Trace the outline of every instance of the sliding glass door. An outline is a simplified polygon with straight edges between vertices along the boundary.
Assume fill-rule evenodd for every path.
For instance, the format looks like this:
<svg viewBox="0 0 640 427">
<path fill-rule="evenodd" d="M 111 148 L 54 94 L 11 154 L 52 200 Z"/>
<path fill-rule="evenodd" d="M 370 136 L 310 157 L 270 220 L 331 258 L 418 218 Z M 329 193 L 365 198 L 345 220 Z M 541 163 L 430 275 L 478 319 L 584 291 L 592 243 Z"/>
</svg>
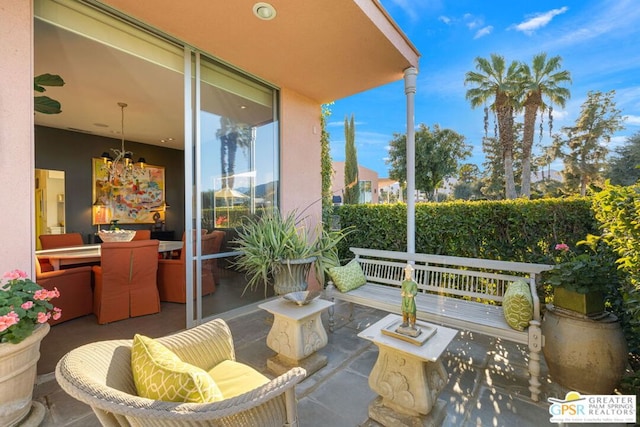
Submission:
<svg viewBox="0 0 640 427">
<path fill-rule="evenodd" d="M 189 69 L 185 92 L 187 108 L 185 128 L 193 123 L 190 148 L 185 145 L 185 153 L 193 153 L 190 157 L 185 156 L 185 182 L 191 182 L 191 193 L 185 200 L 192 200 L 191 211 L 184 217 L 191 218 L 191 234 L 194 238 L 193 251 L 193 271 L 198 272 L 193 278 L 195 297 L 192 318 L 194 322 L 246 305 L 265 296 L 244 292 L 246 281 L 243 273 L 234 268 L 234 259 L 240 254 L 233 249 L 236 231 L 246 217 L 260 214 L 266 209 L 277 208 L 279 186 L 277 93 L 273 88 L 239 73 L 197 52 L 186 52 L 185 67 Z"/>
</svg>

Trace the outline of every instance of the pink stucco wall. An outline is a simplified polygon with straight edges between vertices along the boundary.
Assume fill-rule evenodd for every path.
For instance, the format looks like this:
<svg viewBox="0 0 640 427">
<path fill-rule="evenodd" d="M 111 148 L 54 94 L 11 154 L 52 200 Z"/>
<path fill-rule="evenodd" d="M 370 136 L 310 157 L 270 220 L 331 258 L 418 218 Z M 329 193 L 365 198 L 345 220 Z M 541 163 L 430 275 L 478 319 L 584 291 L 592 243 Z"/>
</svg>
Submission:
<svg viewBox="0 0 640 427">
<path fill-rule="evenodd" d="M 33 91 L 33 14 L 31 1 L 0 0 L 0 73 L 2 80 L 0 87 L 0 193 L 1 206 L 0 211 L 0 275 L 7 271 L 17 268 L 28 272 L 33 276 L 34 227 L 33 206 L 34 194 Z"/>
<path fill-rule="evenodd" d="M 372 193 L 372 204 L 378 204 L 379 189 L 378 180 L 379 180 L 378 173 L 372 170 L 362 166 L 358 166 L 358 175 L 359 181 L 371 181 Z M 345 162 L 333 162 L 332 166 L 334 171 L 332 182 L 332 194 L 343 197 L 344 181 L 344 168 Z"/>
<path fill-rule="evenodd" d="M 320 104 L 287 89 L 281 89 L 281 145 L 280 162 L 281 174 L 280 185 L 281 208 L 282 212 L 288 212 L 296 209 L 300 211 L 304 210 L 311 220 L 318 221 L 321 216 L 320 133 Z"/>
</svg>

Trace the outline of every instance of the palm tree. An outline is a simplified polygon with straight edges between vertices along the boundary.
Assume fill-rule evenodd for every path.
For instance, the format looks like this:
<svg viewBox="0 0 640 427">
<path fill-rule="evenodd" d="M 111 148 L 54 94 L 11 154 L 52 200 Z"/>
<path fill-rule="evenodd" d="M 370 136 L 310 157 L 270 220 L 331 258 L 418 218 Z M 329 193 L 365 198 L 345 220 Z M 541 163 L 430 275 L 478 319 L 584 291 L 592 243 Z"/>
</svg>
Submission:
<svg viewBox="0 0 640 427">
<path fill-rule="evenodd" d="M 466 99 L 470 101 L 472 108 L 486 105 L 487 101 L 494 100 L 490 107 L 496 115 L 498 123 L 498 136 L 503 155 L 505 182 L 505 198 L 510 199 L 516 198 L 516 194 L 513 167 L 513 149 L 514 143 L 513 134 L 514 112 L 516 105 L 516 95 L 518 88 L 518 82 L 519 64 L 513 60 L 507 69 L 506 62 L 503 56 L 491 53 L 489 60 L 477 56 L 474 61 L 477 72 L 471 71 L 465 74 L 465 85 L 469 84 L 477 86 L 466 91 Z"/>
<path fill-rule="evenodd" d="M 564 107 L 567 99 L 570 98 L 570 91 L 566 88 L 559 85 L 566 82 L 571 83 L 571 76 L 567 70 L 557 71 L 561 66 L 562 58 L 557 56 L 547 59 L 547 53 L 539 53 L 533 57 L 532 66 L 521 64 L 520 75 L 522 79 L 522 89 L 524 113 L 522 180 L 521 195 L 530 197 L 531 177 L 531 154 L 535 130 L 535 125 L 538 108 L 543 115 L 545 111 L 549 111 L 549 127 L 551 132 L 553 116 L 553 104 Z"/>
</svg>

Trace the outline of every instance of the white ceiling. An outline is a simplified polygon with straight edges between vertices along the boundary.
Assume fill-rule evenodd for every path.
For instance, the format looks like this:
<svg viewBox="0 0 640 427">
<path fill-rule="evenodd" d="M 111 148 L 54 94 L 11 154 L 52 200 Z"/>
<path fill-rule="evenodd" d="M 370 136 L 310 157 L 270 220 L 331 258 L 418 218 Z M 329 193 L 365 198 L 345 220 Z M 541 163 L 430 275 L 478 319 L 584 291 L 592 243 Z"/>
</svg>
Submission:
<svg viewBox="0 0 640 427">
<path fill-rule="evenodd" d="M 183 98 L 183 75 L 129 54 L 36 19 L 34 24 L 35 42 L 35 75 L 48 73 L 61 75 L 65 82 L 64 87 L 51 87 L 43 94 L 60 101 L 63 113 L 52 115 L 36 113 L 35 124 L 121 139 L 121 112 L 118 102 L 125 102 L 129 106 L 125 109 L 124 130 L 126 140 L 181 149 L 184 143 Z M 171 143 L 161 143 L 160 139 L 174 138 Z"/>
<path fill-rule="evenodd" d="M 35 124 L 120 139 L 121 135 L 121 110 L 117 103 L 126 102 L 124 122 L 125 140 L 179 149 L 184 149 L 184 78 L 182 73 L 45 22 L 35 19 L 35 75 L 48 73 L 61 75 L 66 84 L 61 87 L 48 87 L 44 94 L 61 102 L 62 113 L 52 115 L 36 113 Z M 256 125 L 271 121 L 273 113 L 271 108 L 208 84 L 202 84 L 202 110 L 212 114 L 230 117 L 242 122 Z"/>
</svg>

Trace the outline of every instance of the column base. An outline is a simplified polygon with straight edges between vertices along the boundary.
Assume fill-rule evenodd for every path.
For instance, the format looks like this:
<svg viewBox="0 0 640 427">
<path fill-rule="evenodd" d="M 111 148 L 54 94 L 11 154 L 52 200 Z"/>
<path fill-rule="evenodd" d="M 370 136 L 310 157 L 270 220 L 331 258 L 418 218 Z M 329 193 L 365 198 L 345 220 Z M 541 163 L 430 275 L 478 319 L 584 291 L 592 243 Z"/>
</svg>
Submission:
<svg viewBox="0 0 640 427">
<path fill-rule="evenodd" d="M 282 375 L 292 368 L 297 366 L 304 368 L 307 372 L 307 377 L 327 365 L 327 357 L 318 353 L 314 353 L 309 356 L 300 360 L 293 360 L 279 354 L 271 357 L 267 361 L 267 368 L 276 375 Z"/>
<path fill-rule="evenodd" d="M 383 405 L 383 397 L 379 396 L 370 403 L 368 413 L 370 418 L 386 427 L 432 427 L 441 426 L 446 414 L 446 402 L 439 398 L 428 415 L 413 416 L 400 413 Z"/>
</svg>

